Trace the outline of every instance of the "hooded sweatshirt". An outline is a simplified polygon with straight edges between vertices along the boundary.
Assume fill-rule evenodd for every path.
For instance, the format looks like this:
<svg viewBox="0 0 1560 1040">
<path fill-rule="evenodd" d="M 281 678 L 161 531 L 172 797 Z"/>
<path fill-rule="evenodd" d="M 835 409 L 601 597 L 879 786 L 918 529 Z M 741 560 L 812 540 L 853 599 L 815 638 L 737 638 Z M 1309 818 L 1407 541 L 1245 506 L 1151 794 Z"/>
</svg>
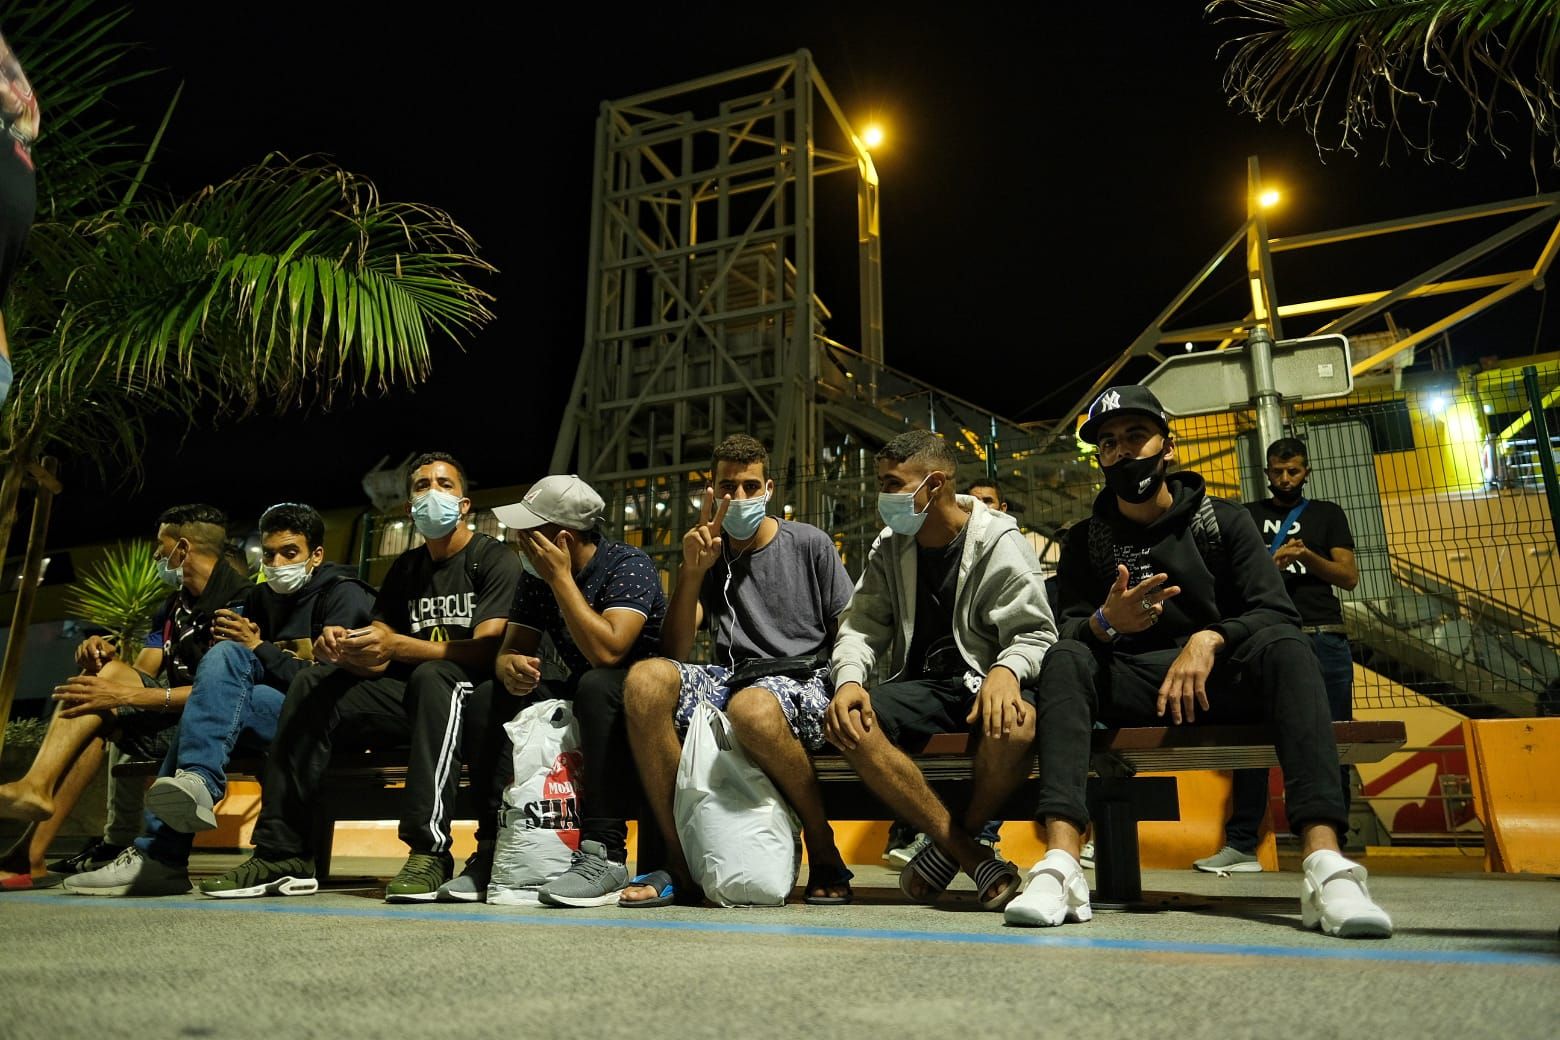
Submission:
<svg viewBox="0 0 1560 1040">
<path fill-rule="evenodd" d="M 1021 685 L 1035 684 L 1044 654 L 1056 639 L 1056 629 L 1046 597 L 1043 577 L 1035 552 L 1008 514 L 991 510 L 971 496 L 959 495 L 956 503 L 970 514 L 959 561 L 954 606 L 953 636 L 961 654 L 970 668 L 983 676 L 998 664 L 1012 670 Z M 864 570 L 841 617 L 832 656 L 833 681 L 836 689 L 850 681 L 866 685 L 893 681 L 905 671 L 916 615 L 917 575 L 917 544 L 915 536 L 899 535 L 884 527 L 873 544 Z"/>
<path fill-rule="evenodd" d="M 370 624 L 375 591 L 358 577 L 355 569 L 342 564 L 324 563 L 315 569 L 306 585 L 296 593 L 282 596 L 263 583 L 253 587 L 249 599 L 247 616 L 259 626 L 262 641 L 254 651 L 265 670 L 264 684 L 285 691 L 294 676 L 312 661 L 312 643 L 327 624 L 355 628 Z"/>
<path fill-rule="evenodd" d="M 1120 563 L 1128 567 L 1130 588 L 1153 574 L 1167 573 L 1166 586 L 1180 586 L 1180 594 L 1165 600 L 1161 621 L 1143 632 L 1121 637 L 1112 645 L 1127 653 L 1179 648 L 1198 630 L 1209 629 L 1223 635 L 1227 654 L 1264 627 L 1279 624 L 1299 625 L 1300 618 L 1248 512 L 1239 504 L 1207 496 L 1202 476 L 1185 470 L 1166 477 L 1173 499 L 1170 510 L 1146 526 L 1123 517 L 1116 496 L 1107 488 L 1096 498 L 1091 519 L 1075 525 L 1069 533 L 1058 564 L 1058 604 L 1061 638 L 1092 641 L 1088 618 L 1105 602 Z M 1222 581 L 1199 550 L 1190 522 L 1205 498 L 1212 504 L 1222 543 Z M 1090 552 L 1091 531 L 1102 520 L 1109 544 Z"/>
</svg>

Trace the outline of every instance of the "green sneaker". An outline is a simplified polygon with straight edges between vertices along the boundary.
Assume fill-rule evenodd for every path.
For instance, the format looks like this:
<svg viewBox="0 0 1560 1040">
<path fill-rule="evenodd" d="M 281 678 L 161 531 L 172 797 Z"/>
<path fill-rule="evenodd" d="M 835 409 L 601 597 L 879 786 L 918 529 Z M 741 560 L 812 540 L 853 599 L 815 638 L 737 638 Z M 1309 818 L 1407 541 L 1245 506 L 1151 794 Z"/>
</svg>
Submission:
<svg viewBox="0 0 1560 1040">
<path fill-rule="evenodd" d="M 431 902 L 436 900 L 441 886 L 451 878 L 453 871 L 453 858 L 448 852 L 434 853 L 414 853 L 410 855 L 398 874 L 386 887 L 385 901 L 393 903 L 412 902 Z"/>
<path fill-rule="evenodd" d="M 269 861 L 255 854 L 248 860 L 218 877 L 202 880 L 198 887 L 203 894 L 217 898 L 248 898 L 269 895 L 291 896 L 313 894 L 318 891 L 318 883 L 314 876 L 315 868 L 312 858 L 295 857 Z"/>
</svg>

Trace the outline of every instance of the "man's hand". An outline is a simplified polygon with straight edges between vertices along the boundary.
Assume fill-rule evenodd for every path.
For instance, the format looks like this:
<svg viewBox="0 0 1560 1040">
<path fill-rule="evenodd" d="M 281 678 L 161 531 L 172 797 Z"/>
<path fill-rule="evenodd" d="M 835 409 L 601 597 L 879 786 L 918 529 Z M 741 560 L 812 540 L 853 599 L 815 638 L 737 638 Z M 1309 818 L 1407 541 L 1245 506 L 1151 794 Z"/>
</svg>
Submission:
<svg viewBox="0 0 1560 1040">
<path fill-rule="evenodd" d="M 534 530 L 521 531 L 519 546 L 538 574 L 550 586 L 555 587 L 561 581 L 572 581 L 572 566 L 569 553 Z"/>
<path fill-rule="evenodd" d="M 323 628 L 320 636 L 314 641 L 313 652 L 315 659 L 331 664 L 338 664 L 345 649 L 345 638 L 349 630 L 343 626 L 328 625 Z"/>
<path fill-rule="evenodd" d="M 701 575 L 709 570 L 720 557 L 722 545 L 721 533 L 723 520 L 731 502 L 730 496 L 723 497 L 716 509 L 714 489 L 707 486 L 703 499 L 700 522 L 683 536 L 683 569 L 695 576 Z"/>
<path fill-rule="evenodd" d="M 83 674 L 96 675 L 104 665 L 118 658 L 118 649 L 113 643 L 103 636 L 94 635 L 89 637 L 78 646 L 75 655 L 75 663 Z"/>
<path fill-rule="evenodd" d="M 240 644 L 251 650 L 255 649 L 261 642 L 259 625 L 227 608 L 221 608 L 214 613 L 212 631 L 215 640 L 229 640 Z"/>
<path fill-rule="evenodd" d="M 1299 559 L 1306 551 L 1305 543 L 1300 538 L 1289 538 L 1273 555 L 1273 560 L 1278 567 L 1284 568 Z"/>
<path fill-rule="evenodd" d="M 541 679 L 541 659 L 518 653 L 505 653 L 498 656 L 496 667 L 496 675 L 506 690 L 514 696 L 527 696 L 534 691 Z"/>
<path fill-rule="evenodd" d="M 1224 645 L 1223 637 L 1215 632 L 1203 630 L 1193 634 L 1172 664 L 1160 688 L 1156 705 L 1156 712 L 1162 719 L 1168 709 L 1172 723 L 1195 722 L 1196 708 L 1209 709 L 1206 687 L 1206 681 L 1214 665 L 1216 652 Z"/>
<path fill-rule="evenodd" d="M 59 715 L 66 718 L 73 718 L 93 713 L 110 712 L 119 707 L 133 704 L 133 697 L 141 688 L 114 682 L 97 675 L 81 675 L 70 679 L 55 688 L 52 698 L 61 704 Z"/>
<path fill-rule="evenodd" d="M 833 696 L 825 716 L 825 737 L 832 744 L 843 749 L 854 749 L 860 741 L 875 726 L 875 716 L 867 690 L 857 682 L 848 682 L 840 687 Z"/>
<path fill-rule="evenodd" d="M 966 721 L 969 725 L 983 719 L 983 732 L 986 737 L 996 739 L 1009 736 L 1014 728 L 1025 723 L 1029 707 L 1022 698 L 1016 675 L 1006 667 L 995 667 L 985 677 Z"/>
<path fill-rule="evenodd" d="M 395 641 L 399 638 L 387 625 L 376 622 L 364 628 L 348 630 L 339 642 L 341 660 L 345 663 L 368 668 L 377 668 L 393 659 Z"/>
<path fill-rule="evenodd" d="M 1145 631 L 1157 622 L 1163 613 L 1163 603 L 1181 592 L 1180 586 L 1165 586 L 1169 574 L 1159 573 L 1151 576 L 1128 589 L 1130 575 L 1126 566 L 1118 564 L 1116 578 L 1101 609 L 1113 628 L 1123 634 L 1133 634 Z"/>
</svg>

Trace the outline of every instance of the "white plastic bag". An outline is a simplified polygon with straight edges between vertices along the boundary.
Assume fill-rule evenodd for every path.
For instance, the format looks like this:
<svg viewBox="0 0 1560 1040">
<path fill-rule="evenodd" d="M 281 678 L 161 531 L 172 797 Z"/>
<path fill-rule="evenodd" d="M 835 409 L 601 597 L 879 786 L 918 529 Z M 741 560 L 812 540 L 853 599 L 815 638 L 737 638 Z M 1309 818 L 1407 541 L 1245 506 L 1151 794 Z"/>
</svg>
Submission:
<svg viewBox="0 0 1560 1040">
<path fill-rule="evenodd" d="M 582 774 L 578 729 L 569 701 L 554 699 L 531 704 L 504 726 L 512 745 L 515 778 L 505 792 L 488 893 L 489 904 L 534 905 L 538 902 L 536 890 L 567 870 L 580 840 L 577 794 Z"/>
<path fill-rule="evenodd" d="M 731 733 L 727 716 L 701 697 L 690 720 L 680 759 L 674 803 L 675 825 L 693 878 L 707 898 L 723 906 L 782 906 L 796 882 L 800 864 L 798 831 L 789 809 L 769 778 L 753 764 Z"/>
</svg>

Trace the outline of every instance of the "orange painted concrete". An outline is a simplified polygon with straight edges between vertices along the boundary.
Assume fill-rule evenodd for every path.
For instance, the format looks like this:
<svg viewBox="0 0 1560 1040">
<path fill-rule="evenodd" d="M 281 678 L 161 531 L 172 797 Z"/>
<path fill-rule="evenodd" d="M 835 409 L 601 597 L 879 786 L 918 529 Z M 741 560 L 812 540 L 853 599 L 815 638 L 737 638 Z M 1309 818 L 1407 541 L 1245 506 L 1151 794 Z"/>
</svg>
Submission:
<svg viewBox="0 0 1560 1040">
<path fill-rule="evenodd" d="M 1506 720 L 1468 720 L 1463 725 L 1476 811 L 1485 828 L 1486 869 L 1495 872 L 1526 873 L 1560 873 L 1560 718 Z"/>
</svg>

